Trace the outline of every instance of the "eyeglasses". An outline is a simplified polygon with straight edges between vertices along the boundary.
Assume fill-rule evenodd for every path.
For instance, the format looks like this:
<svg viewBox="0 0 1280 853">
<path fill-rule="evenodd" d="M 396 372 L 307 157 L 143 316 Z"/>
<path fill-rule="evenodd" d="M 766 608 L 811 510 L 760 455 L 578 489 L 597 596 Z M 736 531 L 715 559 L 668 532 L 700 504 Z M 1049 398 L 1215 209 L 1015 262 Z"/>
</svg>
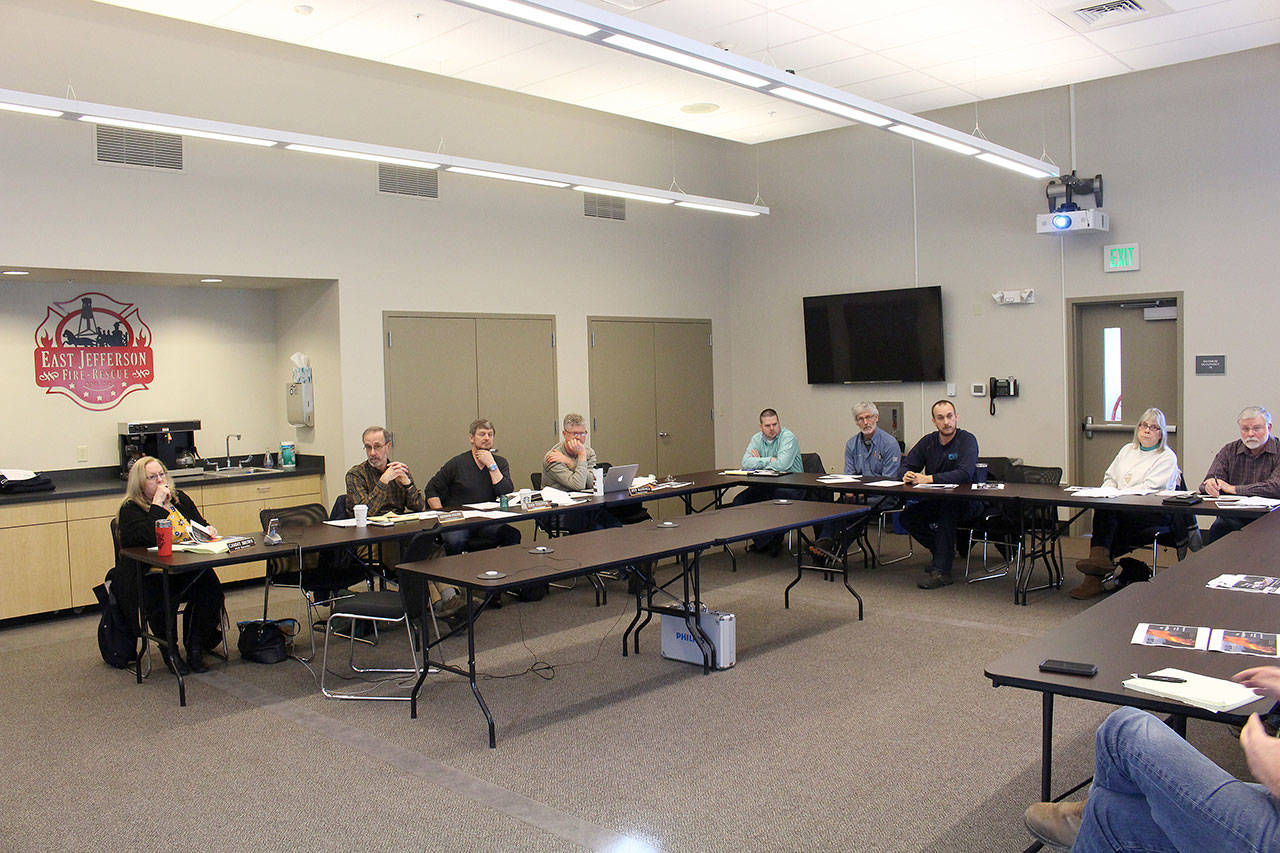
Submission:
<svg viewBox="0 0 1280 853">
<path fill-rule="evenodd" d="M 152 474 L 146 475 L 146 480 L 150 482 L 157 482 L 166 478 L 167 475 L 165 471 Z"/>
<path fill-rule="evenodd" d="M 1154 424 L 1143 422 L 1138 425 L 1139 430 L 1144 430 L 1158 432 L 1160 431 L 1160 427 L 1158 424 Z"/>
<path fill-rule="evenodd" d="M 382 443 L 377 443 L 375 444 L 365 444 L 364 447 L 367 451 L 380 451 L 389 445 Z"/>
<path fill-rule="evenodd" d="M 585 430 L 580 431 L 569 431 L 565 434 L 580 439 L 585 438 L 589 433 Z"/>
<path fill-rule="evenodd" d="M 1240 425 L 1241 432 L 1262 434 L 1267 432 L 1269 425 L 1264 423 L 1259 425 Z"/>
</svg>

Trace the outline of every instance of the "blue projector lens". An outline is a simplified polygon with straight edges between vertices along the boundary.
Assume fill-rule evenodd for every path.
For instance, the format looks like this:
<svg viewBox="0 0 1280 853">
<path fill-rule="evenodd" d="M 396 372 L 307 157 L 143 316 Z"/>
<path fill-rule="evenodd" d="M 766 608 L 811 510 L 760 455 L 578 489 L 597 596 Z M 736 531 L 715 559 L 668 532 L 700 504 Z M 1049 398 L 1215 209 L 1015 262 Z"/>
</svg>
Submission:
<svg viewBox="0 0 1280 853">
<path fill-rule="evenodd" d="M 1067 214 L 1060 213 L 1053 216 L 1051 220 L 1051 223 L 1054 228 L 1058 230 L 1064 230 L 1069 229 L 1072 223 L 1071 217 Z"/>
</svg>

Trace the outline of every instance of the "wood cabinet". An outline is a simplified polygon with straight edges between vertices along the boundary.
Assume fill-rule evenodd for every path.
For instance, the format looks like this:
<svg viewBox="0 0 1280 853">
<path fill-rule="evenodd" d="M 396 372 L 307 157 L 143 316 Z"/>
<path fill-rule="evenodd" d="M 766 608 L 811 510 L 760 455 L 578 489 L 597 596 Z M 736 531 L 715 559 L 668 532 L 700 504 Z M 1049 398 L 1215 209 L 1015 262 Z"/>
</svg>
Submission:
<svg viewBox="0 0 1280 853">
<path fill-rule="evenodd" d="M 26 614 L 56 610 L 71 606 L 66 528 L 65 501 L 50 501 L 0 507 L 0 618 L 9 618 Z"/>
<path fill-rule="evenodd" d="M 33 502 L 0 506 L 0 619 L 95 604 L 92 588 L 101 582 L 115 561 L 109 526 L 123 499 L 122 495 Z M 260 530 L 259 511 L 270 506 L 282 507 L 315 502 L 324 504 L 322 476 L 310 474 L 250 481 L 178 486 L 198 505 L 207 519 L 223 533 L 248 533 Z M 224 582 L 264 576 L 265 563 L 259 562 L 218 569 L 219 578 Z"/>
</svg>

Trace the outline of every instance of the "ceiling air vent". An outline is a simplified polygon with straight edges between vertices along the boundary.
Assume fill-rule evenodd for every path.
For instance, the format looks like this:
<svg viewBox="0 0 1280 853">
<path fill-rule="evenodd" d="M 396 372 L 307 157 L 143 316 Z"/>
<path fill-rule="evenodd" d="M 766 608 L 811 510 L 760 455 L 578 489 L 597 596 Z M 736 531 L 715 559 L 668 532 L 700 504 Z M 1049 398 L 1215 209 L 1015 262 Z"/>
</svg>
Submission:
<svg viewBox="0 0 1280 853">
<path fill-rule="evenodd" d="M 584 205 L 584 216 L 615 220 L 626 220 L 625 199 L 611 196 L 589 193 L 583 193 Z"/>
<path fill-rule="evenodd" d="M 1125 24 L 1166 14 L 1172 10 L 1161 0 L 1114 0 L 1107 2 L 1081 7 L 1069 7 L 1059 10 L 1055 15 L 1078 31 L 1087 32 L 1107 27 Z"/>
<path fill-rule="evenodd" d="M 183 170 L 183 147 L 182 136 L 139 129 L 116 127 L 98 124 L 95 128 L 96 136 L 96 157 L 99 162 L 175 170 Z"/>
<path fill-rule="evenodd" d="M 397 194 L 429 198 L 438 198 L 438 170 L 378 163 L 378 192 Z"/>
</svg>

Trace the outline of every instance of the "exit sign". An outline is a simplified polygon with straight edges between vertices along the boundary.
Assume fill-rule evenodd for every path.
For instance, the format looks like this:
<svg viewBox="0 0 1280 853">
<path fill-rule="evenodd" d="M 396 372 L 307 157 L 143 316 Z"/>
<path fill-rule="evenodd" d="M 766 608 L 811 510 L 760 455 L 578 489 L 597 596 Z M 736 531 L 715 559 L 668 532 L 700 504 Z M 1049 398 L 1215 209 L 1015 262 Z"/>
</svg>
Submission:
<svg viewBox="0 0 1280 853">
<path fill-rule="evenodd" d="M 1125 244 L 1123 245 L 1104 245 L 1103 250 L 1103 271 L 1109 273 L 1140 270 L 1140 254 L 1138 244 Z"/>
</svg>

